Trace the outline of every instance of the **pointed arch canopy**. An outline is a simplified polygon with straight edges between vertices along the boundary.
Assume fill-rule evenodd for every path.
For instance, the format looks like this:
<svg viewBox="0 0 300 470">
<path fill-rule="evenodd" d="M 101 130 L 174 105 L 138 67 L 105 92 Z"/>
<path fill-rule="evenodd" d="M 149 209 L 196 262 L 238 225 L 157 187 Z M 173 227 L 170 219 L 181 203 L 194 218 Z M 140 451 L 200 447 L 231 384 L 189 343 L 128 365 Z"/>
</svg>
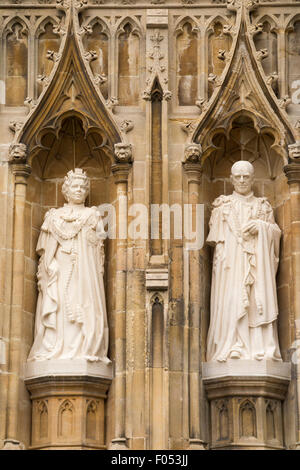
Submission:
<svg viewBox="0 0 300 470">
<path fill-rule="evenodd" d="M 31 164 L 32 160 L 42 147 L 42 138 L 49 130 L 57 135 L 65 118 L 71 115 L 79 117 L 82 122 L 86 134 L 91 131 L 99 133 L 105 143 L 105 149 L 113 163 L 114 144 L 122 141 L 121 133 L 118 131 L 118 127 L 111 113 L 107 108 L 99 91 L 94 83 L 93 76 L 89 70 L 79 44 L 73 18 L 70 14 L 67 34 L 61 45 L 61 52 L 44 89 L 40 96 L 36 105 L 30 113 L 18 137 L 18 141 L 28 146 L 28 163 Z"/>
<path fill-rule="evenodd" d="M 254 121 L 254 126 L 259 134 L 268 132 L 272 134 L 274 138 L 273 148 L 286 159 L 288 154 L 287 149 L 288 145 L 294 142 L 293 129 L 271 87 L 265 81 L 263 71 L 252 39 L 247 32 L 249 29 L 246 25 L 246 13 L 242 12 L 240 19 L 237 37 L 232 56 L 222 75 L 221 81 L 215 89 L 208 103 L 204 108 L 197 127 L 191 137 L 191 141 L 202 145 L 204 159 L 214 150 L 213 139 L 217 132 L 229 133 L 233 122 L 239 114 L 248 115 Z"/>
</svg>

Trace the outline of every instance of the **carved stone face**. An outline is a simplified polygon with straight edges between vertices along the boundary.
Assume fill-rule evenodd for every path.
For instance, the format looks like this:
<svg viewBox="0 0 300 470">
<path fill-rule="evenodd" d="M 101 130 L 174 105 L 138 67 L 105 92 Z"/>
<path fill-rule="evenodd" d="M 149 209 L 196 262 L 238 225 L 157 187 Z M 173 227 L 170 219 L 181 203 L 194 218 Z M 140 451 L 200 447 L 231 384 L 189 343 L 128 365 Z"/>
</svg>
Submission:
<svg viewBox="0 0 300 470">
<path fill-rule="evenodd" d="M 86 181 L 82 178 L 78 178 L 74 177 L 71 181 L 71 182 L 68 186 L 66 193 L 66 198 L 69 204 L 83 204 L 88 194 L 87 188 L 86 185 Z"/>
<path fill-rule="evenodd" d="M 117 159 L 118 160 L 124 162 L 129 162 L 131 159 L 131 154 L 132 154 L 131 150 L 131 146 L 127 144 L 116 144 L 115 147 L 115 155 Z"/>
<path fill-rule="evenodd" d="M 231 172 L 231 181 L 234 187 L 234 190 L 239 194 L 247 196 L 251 191 L 253 183 L 254 177 L 254 173 L 252 165 L 247 162 L 241 161 L 233 165 Z"/>
<path fill-rule="evenodd" d="M 195 162 L 195 163 L 199 161 L 201 155 L 200 148 L 198 145 L 189 145 L 186 149 L 185 153 L 185 157 L 186 161 Z"/>
<path fill-rule="evenodd" d="M 24 144 L 14 144 L 10 146 L 9 156 L 10 160 L 18 160 L 18 161 L 22 160 L 26 160 L 26 145 Z"/>
</svg>

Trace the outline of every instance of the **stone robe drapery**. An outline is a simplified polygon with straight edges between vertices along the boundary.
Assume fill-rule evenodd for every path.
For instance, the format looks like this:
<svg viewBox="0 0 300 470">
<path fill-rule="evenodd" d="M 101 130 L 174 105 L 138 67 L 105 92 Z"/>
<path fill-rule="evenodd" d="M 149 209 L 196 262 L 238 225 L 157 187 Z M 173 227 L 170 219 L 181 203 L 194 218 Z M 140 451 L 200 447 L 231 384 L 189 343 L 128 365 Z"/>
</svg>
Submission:
<svg viewBox="0 0 300 470">
<path fill-rule="evenodd" d="M 37 252 L 40 256 L 38 272 L 38 283 L 39 293 L 36 312 L 35 339 L 28 360 L 67 359 L 83 359 L 94 361 L 110 362 L 107 357 L 108 345 L 108 330 L 103 279 L 104 261 L 104 251 L 103 240 L 99 231 L 103 226 L 99 215 L 95 207 L 89 208 L 83 206 L 77 207 L 66 204 L 62 208 L 50 210 L 46 215 L 41 231 L 37 246 Z"/>
<path fill-rule="evenodd" d="M 221 196 L 215 200 L 210 222 L 210 230 L 207 242 L 215 247 L 213 265 L 211 299 L 211 314 L 207 345 L 207 361 L 226 361 L 232 351 L 238 351 L 243 359 L 253 359 L 258 351 L 263 354 L 265 359 L 281 360 L 278 343 L 276 323 L 278 312 L 275 277 L 278 265 L 280 237 L 281 232 L 274 220 L 272 208 L 266 198 L 257 198 L 252 195 L 244 196 L 234 192 L 231 196 Z M 256 221 L 258 225 L 258 233 L 254 235 L 243 233 L 243 226 L 252 221 Z M 255 344 L 255 334 L 258 328 L 262 328 L 262 332 L 267 334 L 263 348 Z"/>
</svg>

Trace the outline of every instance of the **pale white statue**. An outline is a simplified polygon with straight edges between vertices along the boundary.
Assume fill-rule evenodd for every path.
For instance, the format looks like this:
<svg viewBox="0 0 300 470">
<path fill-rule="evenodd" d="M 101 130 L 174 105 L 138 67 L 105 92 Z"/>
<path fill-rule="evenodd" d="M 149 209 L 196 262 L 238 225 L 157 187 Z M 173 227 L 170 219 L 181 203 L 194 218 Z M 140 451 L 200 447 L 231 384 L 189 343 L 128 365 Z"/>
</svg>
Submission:
<svg viewBox="0 0 300 470">
<path fill-rule="evenodd" d="M 275 278 L 278 265 L 281 232 L 274 220 L 272 207 L 265 197 L 254 197 L 252 190 L 254 175 L 253 165 L 247 161 L 238 161 L 231 168 L 231 181 L 234 187 L 234 194 L 227 196 L 223 195 L 214 200 L 207 242 L 214 247 L 211 298 L 211 312 L 207 346 L 207 361 L 217 361 L 224 362 L 228 359 L 282 360 L 279 348 L 277 326 L 278 309 Z"/>
<path fill-rule="evenodd" d="M 52 359 L 84 359 L 88 361 L 101 361 L 105 363 L 111 362 L 107 359 L 108 343 L 108 329 L 103 279 L 104 265 L 104 249 L 102 220 L 95 207 L 88 208 L 84 204 L 89 191 L 89 181 L 85 173 L 80 168 L 67 174 L 62 188 L 62 192 L 67 202 L 62 208 L 48 210 L 43 224 L 37 246 L 37 252 L 40 257 L 37 277 L 39 293 L 36 312 L 35 337 L 28 361 L 40 361 Z"/>
</svg>

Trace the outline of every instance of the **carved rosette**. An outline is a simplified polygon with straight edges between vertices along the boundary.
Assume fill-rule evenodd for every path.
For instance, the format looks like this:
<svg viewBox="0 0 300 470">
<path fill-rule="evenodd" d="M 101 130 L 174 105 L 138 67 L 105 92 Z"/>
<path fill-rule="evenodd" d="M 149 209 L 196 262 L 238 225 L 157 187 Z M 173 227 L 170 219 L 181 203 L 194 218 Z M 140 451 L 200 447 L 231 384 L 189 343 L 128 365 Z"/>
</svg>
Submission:
<svg viewBox="0 0 300 470">
<path fill-rule="evenodd" d="M 114 147 L 115 151 L 114 152 L 116 163 L 132 163 L 132 146 L 131 144 L 121 143 L 117 143 Z"/>
</svg>

